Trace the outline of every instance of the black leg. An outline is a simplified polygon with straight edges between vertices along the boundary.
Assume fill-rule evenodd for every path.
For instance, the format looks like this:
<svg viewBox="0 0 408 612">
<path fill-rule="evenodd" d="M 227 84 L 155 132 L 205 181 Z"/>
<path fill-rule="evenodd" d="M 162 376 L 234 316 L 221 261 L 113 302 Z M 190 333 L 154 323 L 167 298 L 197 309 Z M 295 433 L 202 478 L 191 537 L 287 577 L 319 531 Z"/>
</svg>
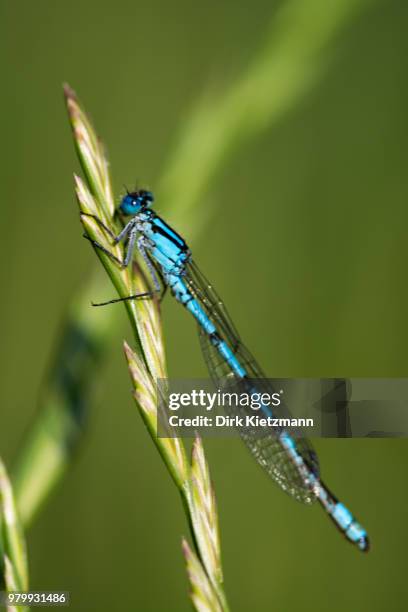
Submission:
<svg viewBox="0 0 408 612">
<path fill-rule="evenodd" d="M 126 268 L 130 263 L 134 249 L 137 233 L 133 221 L 129 222 L 117 237 L 112 232 L 97 216 L 86 213 L 81 213 L 85 216 L 88 216 L 94 219 L 109 235 L 116 244 L 129 233 L 129 240 L 126 251 L 125 259 L 122 261 L 117 256 L 102 245 L 85 234 L 84 237 L 91 242 L 94 247 L 100 250 L 109 257 L 122 269 Z M 92 303 L 92 306 L 98 307 L 129 300 L 146 299 L 151 299 L 158 294 L 159 303 L 163 299 L 167 290 L 167 286 L 160 268 L 148 255 L 144 247 L 140 243 L 139 251 L 146 263 L 156 288 L 155 290 L 143 293 L 110 300 L 100 303 Z M 160 284 L 155 274 L 155 272 L 160 280 Z"/>
<path fill-rule="evenodd" d="M 103 228 L 112 239 L 114 242 L 116 238 L 116 237 L 114 233 L 102 222 L 100 218 L 95 215 L 88 213 L 81 213 L 81 216 L 84 216 L 92 218 L 96 221 L 101 228 Z"/>
<path fill-rule="evenodd" d="M 92 301 L 92 306 L 96 307 L 103 306 L 115 303 L 117 303 L 129 300 L 148 299 L 152 299 L 156 293 L 157 292 L 153 291 L 151 292 L 147 292 L 129 296 L 114 299 L 101 303 L 93 303 Z"/>
<path fill-rule="evenodd" d="M 138 247 L 146 263 L 152 277 L 154 283 L 156 287 L 156 292 L 159 293 L 159 299 L 160 304 L 164 298 L 168 288 L 168 286 L 165 281 L 162 271 L 157 263 L 145 249 Z M 156 274 L 157 276 L 160 282 L 157 281 Z"/>
<path fill-rule="evenodd" d="M 165 283 L 163 283 L 163 288 L 160 296 L 159 297 L 159 298 L 160 304 L 164 298 L 167 291 L 168 287 Z"/>
<path fill-rule="evenodd" d="M 94 247 L 99 249 L 100 250 L 108 256 L 116 263 L 122 268 L 126 267 L 125 263 L 122 261 L 115 255 L 98 242 L 92 239 L 86 234 L 84 234 L 83 237 L 90 241 Z"/>
</svg>

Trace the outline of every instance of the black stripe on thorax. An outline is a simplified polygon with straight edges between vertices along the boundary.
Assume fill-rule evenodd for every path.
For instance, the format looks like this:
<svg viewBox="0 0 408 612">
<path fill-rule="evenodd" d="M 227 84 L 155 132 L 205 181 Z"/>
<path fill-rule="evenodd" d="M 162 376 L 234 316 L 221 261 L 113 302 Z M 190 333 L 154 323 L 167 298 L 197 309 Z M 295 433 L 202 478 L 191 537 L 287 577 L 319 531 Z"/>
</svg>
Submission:
<svg viewBox="0 0 408 612">
<path fill-rule="evenodd" d="M 188 247 L 186 243 L 183 238 L 158 215 L 154 218 L 159 220 L 164 227 L 155 224 L 153 219 L 152 225 L 152 229 L 153 233 L 158 233 L 165 237 L 169 240 L 182 251 L 187 251 Z M 167 228 L 168 232 L 165 232 Z"/>
</svg>

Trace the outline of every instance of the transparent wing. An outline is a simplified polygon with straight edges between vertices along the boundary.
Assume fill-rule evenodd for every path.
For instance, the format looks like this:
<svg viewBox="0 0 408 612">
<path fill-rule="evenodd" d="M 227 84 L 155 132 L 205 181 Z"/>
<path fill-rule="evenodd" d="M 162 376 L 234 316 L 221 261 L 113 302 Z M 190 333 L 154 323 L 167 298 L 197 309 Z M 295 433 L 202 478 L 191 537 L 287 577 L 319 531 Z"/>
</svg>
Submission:
<svg viewBox="0 0 408 612">
<path fill-rule="evenodd" d="M 238 333 L 222 301 L 213 287 L 198 268 L 192 260 L 186 266 L 186 275 L 183 277 L 191 292 L 200 303 L 208 316 L 216 326 L 220 334 L 228 343 L 232 348 L 240 342 Z"/>
<path fill-rule="evenodd" d="M 211 377 L 218 388 L 239 393 L 254 389 L 254 378 L 257 392 L 272 394 L 276 392 L 248 350 L 242 343 L 230 318 L 221 300 L 215 291 L 195 265 L 191 263 L 187 266 L 185 280 L 191 292 L 200 303 L 217 328 L 219 334 L 227 342 L 242 365 L 248 373 L 248 379 L 241 379 L 235 375 L 227 363 L 220 355 L 199 325 L 199 338 L 203 354 Z M 286 492 L 301 502 L 309 504 L 315 502 L 315 496 L 304 483 L 296 468 L 277 439 L 275 430 L 267 426 L 263 435 L 258 428 L 239 428 L 239 433 L 254 457 L 276 483 Z M 310 443 L 305 439 L 298 439 L 296 443 L 298 451 L 314 474 L 318 475 L 319 467 L 317 455 Z M 288 410 L 282 405 L 272 408 L 276 418 L 288 417 Z M 238 406 L 230 409 L 239 415 L 254 414 L 251 410 L 242 406 Z"/>
</svg>

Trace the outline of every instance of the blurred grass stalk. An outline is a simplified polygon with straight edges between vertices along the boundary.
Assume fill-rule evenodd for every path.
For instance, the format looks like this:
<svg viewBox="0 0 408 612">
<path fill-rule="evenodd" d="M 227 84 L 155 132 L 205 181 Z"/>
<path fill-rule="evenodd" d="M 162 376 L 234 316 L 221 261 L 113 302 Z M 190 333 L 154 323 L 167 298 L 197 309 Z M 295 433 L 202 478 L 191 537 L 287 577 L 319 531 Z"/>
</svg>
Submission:
<svg viewBox="0 0 408 612">
<path fill-rule="evenodd" d="M 0 564 L 1 568 L 0 577 L 0 590 L 9 591 L 28 591 L 28 572 L 25 542 L 21 525 L 15 503 L 13 491 L 4 465 L 0 458 Z M 8 611 L 17 610 L 23 611 L 29 608 L 25 606 L 7 606 Z"/>
<path fill-rule="evenodd" d="M 246 70 L 222 93 L 207 93 L 184 122 L 176 145 L 159 184 L 158 197 L 163 206 L 167 206 L 178 219 L 179 226 L 197 231 L 197 217 L 203 222 L 208 222 L 209 211 L 208 200 L 203 207 L 204 196 L 227 163 L 258 135 L 275 124 L 299 103 L 323 75 L 329 64 L 336 39 L 366 5 L 372 4 L 377 0 L 285 0 L 272 18 L 263 41 Z"/>
<path fill-rule="evenodd" d="M 110 285 L 102 271 L 98 270 L 70 305 L 53 352 L 51 366 L 41 390 L 36 417 L 33 422 L 27 436 L 25 444 L 12 473 L 13 485 L 21 520 L 25 528 L 29 527 L 37 514 L 63 476 L 83 435 L 87 423 L 88 409 L 97 381 L 97 375 L 106 349 L 116 337 L 120 319 L 118 309 L 90 309 L 90 302 L 105 283 L 108 292 Z"/>
<path fill-rule="evenodd" d="M 189 226 L 188 239 L 192 239 L 208 220 L 210 210 L 215 210 L 215 201 L 199 207 L 224 165 L 257 135 L 279 121 L 285 113 L 296 105 L 318 80 L 328 64 L 330 48 L 341 32 L 363 8 L 375 0 L 286 0 L 274 14 L 263 42 L 247 68 L 225 91 L 202 99 L 184 123 L 157 190 L 163 209 L 167 207 L 180 228 Z M 72 454 L 81 438 L 90 396 L 89 384 L 95 380 L 100 361 L 117 333 L 120 319 L 115 308 L 102 309 L 97 313 L 89 307 L 90 295 L 107 295 L 107 283 L 105 279 L 90 282 L 74 300 L 55 355 L 56 367 L 52 367 L 38 414 L 12 473 L 17 505 L 24 525 L 28 526 L 61 478 L 69 465 Z M 100 201 L 105 216 L 111 217 L 114 205 L 107 163 L 99 165 L 79 152 L 79 156 L 93 196 Z M 101 143 L 95 139 L 87 144 L 103 153 Z M 128 302 L 127 309 L 132 321 L 135 306 Z M 119 293 L 123 277 L 115 277 Z M 81 340 L 76 346 L 75 339 L 79 334 Z M 82 406 L 77 406 L 82 392 Z M 77 367 L 71 368 L 72 358 Z M 72 347 L 72 352 L 66 350 L 67 345 Z M 88 120 L 83 116 L 85 127 Z"/>
</svg>

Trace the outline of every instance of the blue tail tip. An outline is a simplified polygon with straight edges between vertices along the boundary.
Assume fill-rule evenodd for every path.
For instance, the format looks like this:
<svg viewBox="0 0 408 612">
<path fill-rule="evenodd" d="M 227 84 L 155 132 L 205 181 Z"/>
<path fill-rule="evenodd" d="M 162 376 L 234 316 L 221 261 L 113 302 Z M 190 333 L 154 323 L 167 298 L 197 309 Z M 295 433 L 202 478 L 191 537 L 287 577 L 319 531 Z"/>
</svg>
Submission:
<svg viewBox="0 0 408 612">
<path fill-rule="evenodd" d="M 363 552 L 368 552 L 370 549 L 370 541 L 367 535 L 364 536 L 359 539 L 358 544 L 359 549 Z"/>
</svg>

